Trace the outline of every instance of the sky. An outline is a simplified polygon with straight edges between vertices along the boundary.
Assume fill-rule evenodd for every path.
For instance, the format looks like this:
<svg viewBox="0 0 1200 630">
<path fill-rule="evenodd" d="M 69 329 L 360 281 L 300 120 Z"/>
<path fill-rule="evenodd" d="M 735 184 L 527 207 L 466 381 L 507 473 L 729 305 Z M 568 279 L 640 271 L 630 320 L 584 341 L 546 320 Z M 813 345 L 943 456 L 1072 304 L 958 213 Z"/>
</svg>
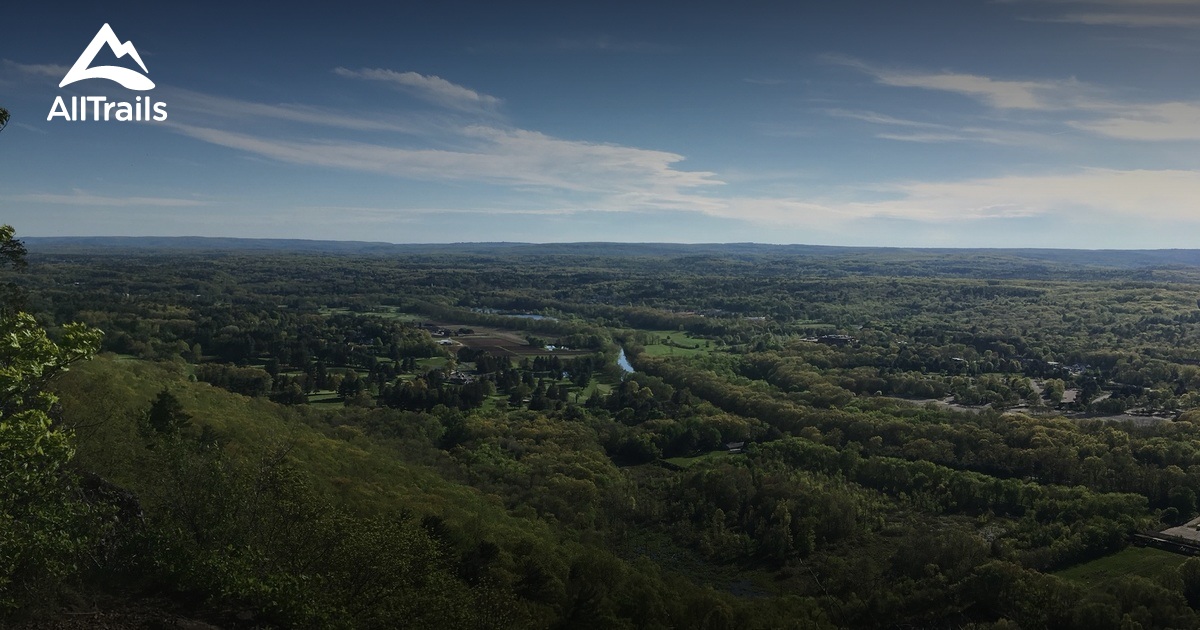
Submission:
<svg viewBox="0 0 1200 630">
<path fill-rule="evenodd" d="M 75 3 L 20 3 L 0 17 L 0 103 L 13 117 L 0 136 L 0 219 L 24 236 L 216 236 L 428 243 L 498 241 L 745 242 L 930 247 L 1198 248 L 1200 235 L 1200 0 L 1014 0 L 741 2 L 401 2 L 387 3 Z M 165 121 L 47 121 L 57 97 L 164 102 Z M 104 24 L 137 51 L 145 73 L 126 47 L 102 48 L 90 66 L 116 65 L 144 74 L 155 86 L 134 91 L 103 77 L 58 86 Z"/>
</svg>

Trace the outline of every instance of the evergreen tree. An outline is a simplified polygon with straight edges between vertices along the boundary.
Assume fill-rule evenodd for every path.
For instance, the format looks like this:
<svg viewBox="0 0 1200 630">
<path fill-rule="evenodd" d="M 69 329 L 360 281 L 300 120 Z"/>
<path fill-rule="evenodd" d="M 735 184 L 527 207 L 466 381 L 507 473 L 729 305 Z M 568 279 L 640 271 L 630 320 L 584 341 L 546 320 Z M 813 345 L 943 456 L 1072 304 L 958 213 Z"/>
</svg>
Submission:
<svg viewBox="0 0 1200 630">
<path fill-rule="evenodd" d="M 146 421 L 149 428 L 161 435 L 175 435 L 191 425 L 191 416 L 184 409 L 178 398 L 167 389 L 163 389 L 157 396 L 146 415 Z"/>
</svg>

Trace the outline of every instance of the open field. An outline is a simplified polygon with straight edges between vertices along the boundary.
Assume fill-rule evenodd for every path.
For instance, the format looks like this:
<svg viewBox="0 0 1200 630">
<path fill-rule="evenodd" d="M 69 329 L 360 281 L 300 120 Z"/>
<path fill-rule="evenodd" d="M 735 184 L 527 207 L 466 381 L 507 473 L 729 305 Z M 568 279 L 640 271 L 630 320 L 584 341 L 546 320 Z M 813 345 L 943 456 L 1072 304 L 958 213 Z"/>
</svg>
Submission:
<svg viewBox="0 0 1200 630">
<path fill-rule="evenodd" d="M 707 354 L 713 350 L 716 345 L 710 340 L 691 336 L 689 333 L 680 331 L 649 331 L 658 338 L 658 343 L 644 345 L 646 354 L 653 356 L 695 356 Z"/>
<path fill-rule="evenodd" d="M 550 351 L 543 347 L 530 346 L 523 340 L 516 342 L 510 339 L 508 335 L 500 335 L 489 333 L 475 333 L 477 334 L 454 337 L 454 341 L 473 349 L 484 350 L 496 356 L 508 356 L 514 358 L 541 356 L 551 356 L 570 357 L 591 354 L 589 350 L 558 350 Z"/>
<path fill-rule="evenodd" d="M 1056 573 L 1059 577 L 1076 582 L 1088 587 L 1099 587 L 1127 576 L 1135 575 L 1148 578 L 1154 578 L 1176 568 L 1188 558 L 1183 556 L 1154 548 L 1132 546 L 1114 554 L 1060 571 Z"/>
<path fill-rule="evenodd" d="M 431 369 L 438 369 L 446 367 L 449 361 L 448 357 L 440 356 L 416 359 L 416 364 L 423 369 L 427 371 Z"/>
<path fill-rule="evenodd" d="M 421 320 L 421 316 L 399 310 L 397 307 L 386 306 L 367 312 L 357 314 L 363 314 L 381 317 L 387 319 L 408 322 L 415 322 Z M 334 308 L 323 308 L 319 311 L 324 314 L 351 314 L 356 312 L 348 308 L 342 307 Z"/>
<path fill-rule="evenodd" d="M 588 386 L 581 391 L 581 397 L 585 399 L 591 395 L 594 391 L 598 391 L 602 395 L 606 396 L 611 393 L 614 386 L 612 383 L 604 382 L 600 381 L 598 378 L 594 378 L 589 382 Z"/>
<path fill-rule="evenodd" d="M 524 332 L 472 324 L 431 320 L 419 314 L 402 311 L 395 307 L 381 307 L 365 314 L 404 322 L 425 324 L 450 331 L 457 331 L 464 328 L 473 331 L 471 335 L 459 335 L 443 338 L 453 343 L 444 344 L 447 349 L 455 351 L 461 346 L 484 350 L 496 355 L 517 358 L 554 355 L 568 357 L 590 354 L 589 350 L 561 350 L 549 351 L 542 347 L 529 346 Z M 347 308 L 322 308 L 321 313 L 332 314 L 349 314 L 354 312 Z M 549 341 L 553 342 L 552 336 Z"/>
<path fill-rule="evenodd" d="M 308 394 L 308 404 L 330 404 L 343 405 L 343 400 L 337 392 L 332 390 L 318 390 Z"/>
</svg>

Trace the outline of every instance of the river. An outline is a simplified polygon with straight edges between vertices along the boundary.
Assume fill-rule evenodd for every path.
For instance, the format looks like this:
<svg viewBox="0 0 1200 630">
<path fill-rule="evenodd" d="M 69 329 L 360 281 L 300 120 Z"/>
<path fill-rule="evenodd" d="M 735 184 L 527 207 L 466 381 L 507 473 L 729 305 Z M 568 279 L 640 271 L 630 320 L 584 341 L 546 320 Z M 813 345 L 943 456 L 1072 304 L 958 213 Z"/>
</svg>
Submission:
<svg viewBox="0 0 1200 630">
<path fill-rule="evenodd" d="M 618 366 L 626 373 L 631 373 L 636 372 L 632 366 L 629 362 L 626 356 L 624 349 L 622 348 L 618 357 L 617 362 Z"/>
</svg>

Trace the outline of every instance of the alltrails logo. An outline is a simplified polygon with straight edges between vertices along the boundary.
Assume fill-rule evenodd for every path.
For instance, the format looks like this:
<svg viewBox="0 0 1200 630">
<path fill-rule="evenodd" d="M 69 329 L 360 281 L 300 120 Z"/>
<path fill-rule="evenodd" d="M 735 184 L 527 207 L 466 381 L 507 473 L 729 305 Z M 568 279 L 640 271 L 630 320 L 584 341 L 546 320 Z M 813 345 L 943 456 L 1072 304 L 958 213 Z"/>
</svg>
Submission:
<svg viewBox="0 0 1200 630">
<path fill-rule="evenodd" d="M 117 83 L 130 90 L 145 91 L 152 90 L 156 86 L 148 77 L 131 69 L 117 66 L 91 66 L 96 56 L 106 44 L 117 58 L 129 55 L 144 72 L 148 73 L 146 66 L 131 41 L 122 43 L 107 22 L 101 28 L 59 84 L 59 88 L 88 79 L 106 79 Z M 153 101 L 152 96 L 137 96 L 134 102 L 110 101 L 104 96 L 82 96 L 70 97 L 69 103 L 61 96 L 57 96 L 47 117 L 48 122 L 60 117 L 68 121 L 150 121 L 161 122 L 167 119 L 166 103 Z"/>
</svg>

